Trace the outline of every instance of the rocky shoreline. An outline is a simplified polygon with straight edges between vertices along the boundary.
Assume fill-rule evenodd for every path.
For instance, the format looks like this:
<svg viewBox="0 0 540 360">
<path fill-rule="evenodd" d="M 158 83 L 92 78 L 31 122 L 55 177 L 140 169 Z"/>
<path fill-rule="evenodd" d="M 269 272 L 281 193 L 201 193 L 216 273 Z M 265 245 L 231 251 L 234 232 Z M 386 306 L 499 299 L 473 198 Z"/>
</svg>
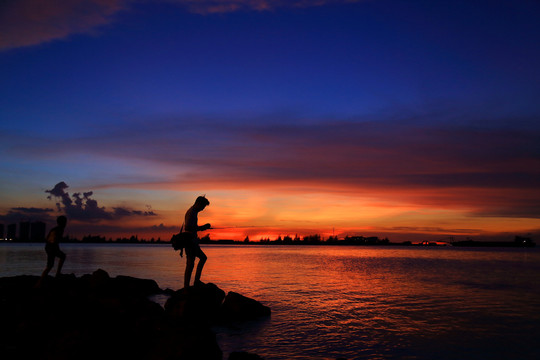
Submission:
<svg viewBox="0 0 540 360">
<path fill-rule="evenodd" d="M 203 360 L 222 360 L 223 355 L 211 326 L 270 316 L 271 310 L 257 301 L 234 292 L 226 293 L 215 285 L 210 283 L 176 291 L 160 289 L 154 280 L 122 276 L 110 277 L 106 271 L 100 269 L 82 276 L 66 275 L 56 278 L 48 277 L 40 287 L 35 287 L 40 277 L 25 275 L 0 278 L 0 353 L 3 359 L 100 359 Z M 235 352 L 229 355 L 229 360 L 262 359 L 259 355 L 242 352 Z M 152 301 L 147 297 L 159 294 L 170 295 L 164 307 Z"/>
</svg>

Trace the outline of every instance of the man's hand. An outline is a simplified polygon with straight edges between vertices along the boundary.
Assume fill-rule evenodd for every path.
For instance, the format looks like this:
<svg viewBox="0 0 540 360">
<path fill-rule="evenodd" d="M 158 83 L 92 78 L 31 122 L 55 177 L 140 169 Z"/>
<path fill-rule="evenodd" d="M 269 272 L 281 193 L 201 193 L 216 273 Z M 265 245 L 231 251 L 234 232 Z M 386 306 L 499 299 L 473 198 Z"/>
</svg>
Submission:
<svg viewBox="0 0 540 360">
<path fill-rule="evenodd" d="M 210 223 L 206 223 L 208 224 L 203 225 L 204 230 L 210 229 L 211 228 L 211 224 Z"/>
</svg>

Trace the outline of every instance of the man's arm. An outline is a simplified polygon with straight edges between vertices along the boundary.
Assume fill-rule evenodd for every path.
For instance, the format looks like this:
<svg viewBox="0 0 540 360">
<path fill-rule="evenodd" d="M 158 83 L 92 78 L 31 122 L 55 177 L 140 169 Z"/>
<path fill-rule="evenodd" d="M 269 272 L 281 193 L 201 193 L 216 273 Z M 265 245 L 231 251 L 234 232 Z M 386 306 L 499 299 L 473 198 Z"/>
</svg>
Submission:
<svg viewBox="0 0 540 360">
<path fill-rule="evenodd" d="M 198 226 L 198 231 L 203 231 L 211 228 L 211 224 L 209 223 L 206 224 L 201 226 Z"/>
</svg>

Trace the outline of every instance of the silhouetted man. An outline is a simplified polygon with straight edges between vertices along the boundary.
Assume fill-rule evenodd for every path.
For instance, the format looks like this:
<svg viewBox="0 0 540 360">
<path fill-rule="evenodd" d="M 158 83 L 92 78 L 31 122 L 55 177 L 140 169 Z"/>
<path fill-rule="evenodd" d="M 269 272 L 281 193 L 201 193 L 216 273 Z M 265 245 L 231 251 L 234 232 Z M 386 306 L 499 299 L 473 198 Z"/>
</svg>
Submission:
<svg viewBox="0 0 540 360">
<path fill-rule="evenodd" d="M 67 218 L 64 216 L 57 216 L 57 226 L 50 230 L 47 236 L 46 241 L 45 249 L 47 256 L 47 264 L 45 269 L 42 274 L 38 284 L 40 284 L 50 271 L 53 268 L 55 259 L 57 256 L 59 260 L 57 268 L 56 277 L 60 275 L 66 256 L 66 254 L 60 250 L 59 244 L 63 237 L 64 230 L 66 226 L 67 222 Z"/>
<path fill-rule="evenodd" d="M 197 232 L 206 230 L 211 228 L 211 225 L 208 223 L 202 226 L 198 226 L 198 213 L 204 210 L 210 203 L 204 196 L 199 196 L 192 207 L 185 213 L 185 231 L 191 234 L 189 241 L 185 248 L 186 252 L 186 266 L 184 280 L 184 286 L 185 288 L 189 287 L 191 277 L 195 262 L 195 258 L 198 257 L 199 261 L 197 267 L 194 281 L 194 285 L 198 285 L 200 281 L 202 270 L 207 259 L 207 257 L 201 249 L 198 242 Z"/>
</svg>

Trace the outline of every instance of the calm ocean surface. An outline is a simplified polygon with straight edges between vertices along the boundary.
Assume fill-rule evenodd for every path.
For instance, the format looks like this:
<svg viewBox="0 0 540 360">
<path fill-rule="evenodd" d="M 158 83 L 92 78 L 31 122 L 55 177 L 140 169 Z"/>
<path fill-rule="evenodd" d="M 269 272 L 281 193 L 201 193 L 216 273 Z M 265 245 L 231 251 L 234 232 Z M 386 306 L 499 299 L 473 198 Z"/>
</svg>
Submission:
<svg viewBox="0 0 540 360">
<path fill-rule="evenodd" d="M 202 247 L 209 258 L 201 280 L 214 283 L 226 292 L 234 291 L 256 299 L 272 308 L 272 318 L 228 328 L 215 328 L 226 360 L 230 351 L 248 351 L 257 353 L 267 359 L 332 359 L 343 357 L 350 359 L 540 359 L 540 249 L 379 247 L 289 246 L 258 246 L 211 245 Z M 155 279 L 161 288 L 181 289 L 185 261 L 168 245 L 133 245 L 61 244 L 67 255 L 64 273 L 73 273 L 79 276 L 102 268 L 112 276 L 123 275 Z M 45 266 L 44 244 L 14 244 L 0 243 L 0 276 L 39 275 Z M 165 298 L 155 298 L 162 304 Z"/>
</svg>

